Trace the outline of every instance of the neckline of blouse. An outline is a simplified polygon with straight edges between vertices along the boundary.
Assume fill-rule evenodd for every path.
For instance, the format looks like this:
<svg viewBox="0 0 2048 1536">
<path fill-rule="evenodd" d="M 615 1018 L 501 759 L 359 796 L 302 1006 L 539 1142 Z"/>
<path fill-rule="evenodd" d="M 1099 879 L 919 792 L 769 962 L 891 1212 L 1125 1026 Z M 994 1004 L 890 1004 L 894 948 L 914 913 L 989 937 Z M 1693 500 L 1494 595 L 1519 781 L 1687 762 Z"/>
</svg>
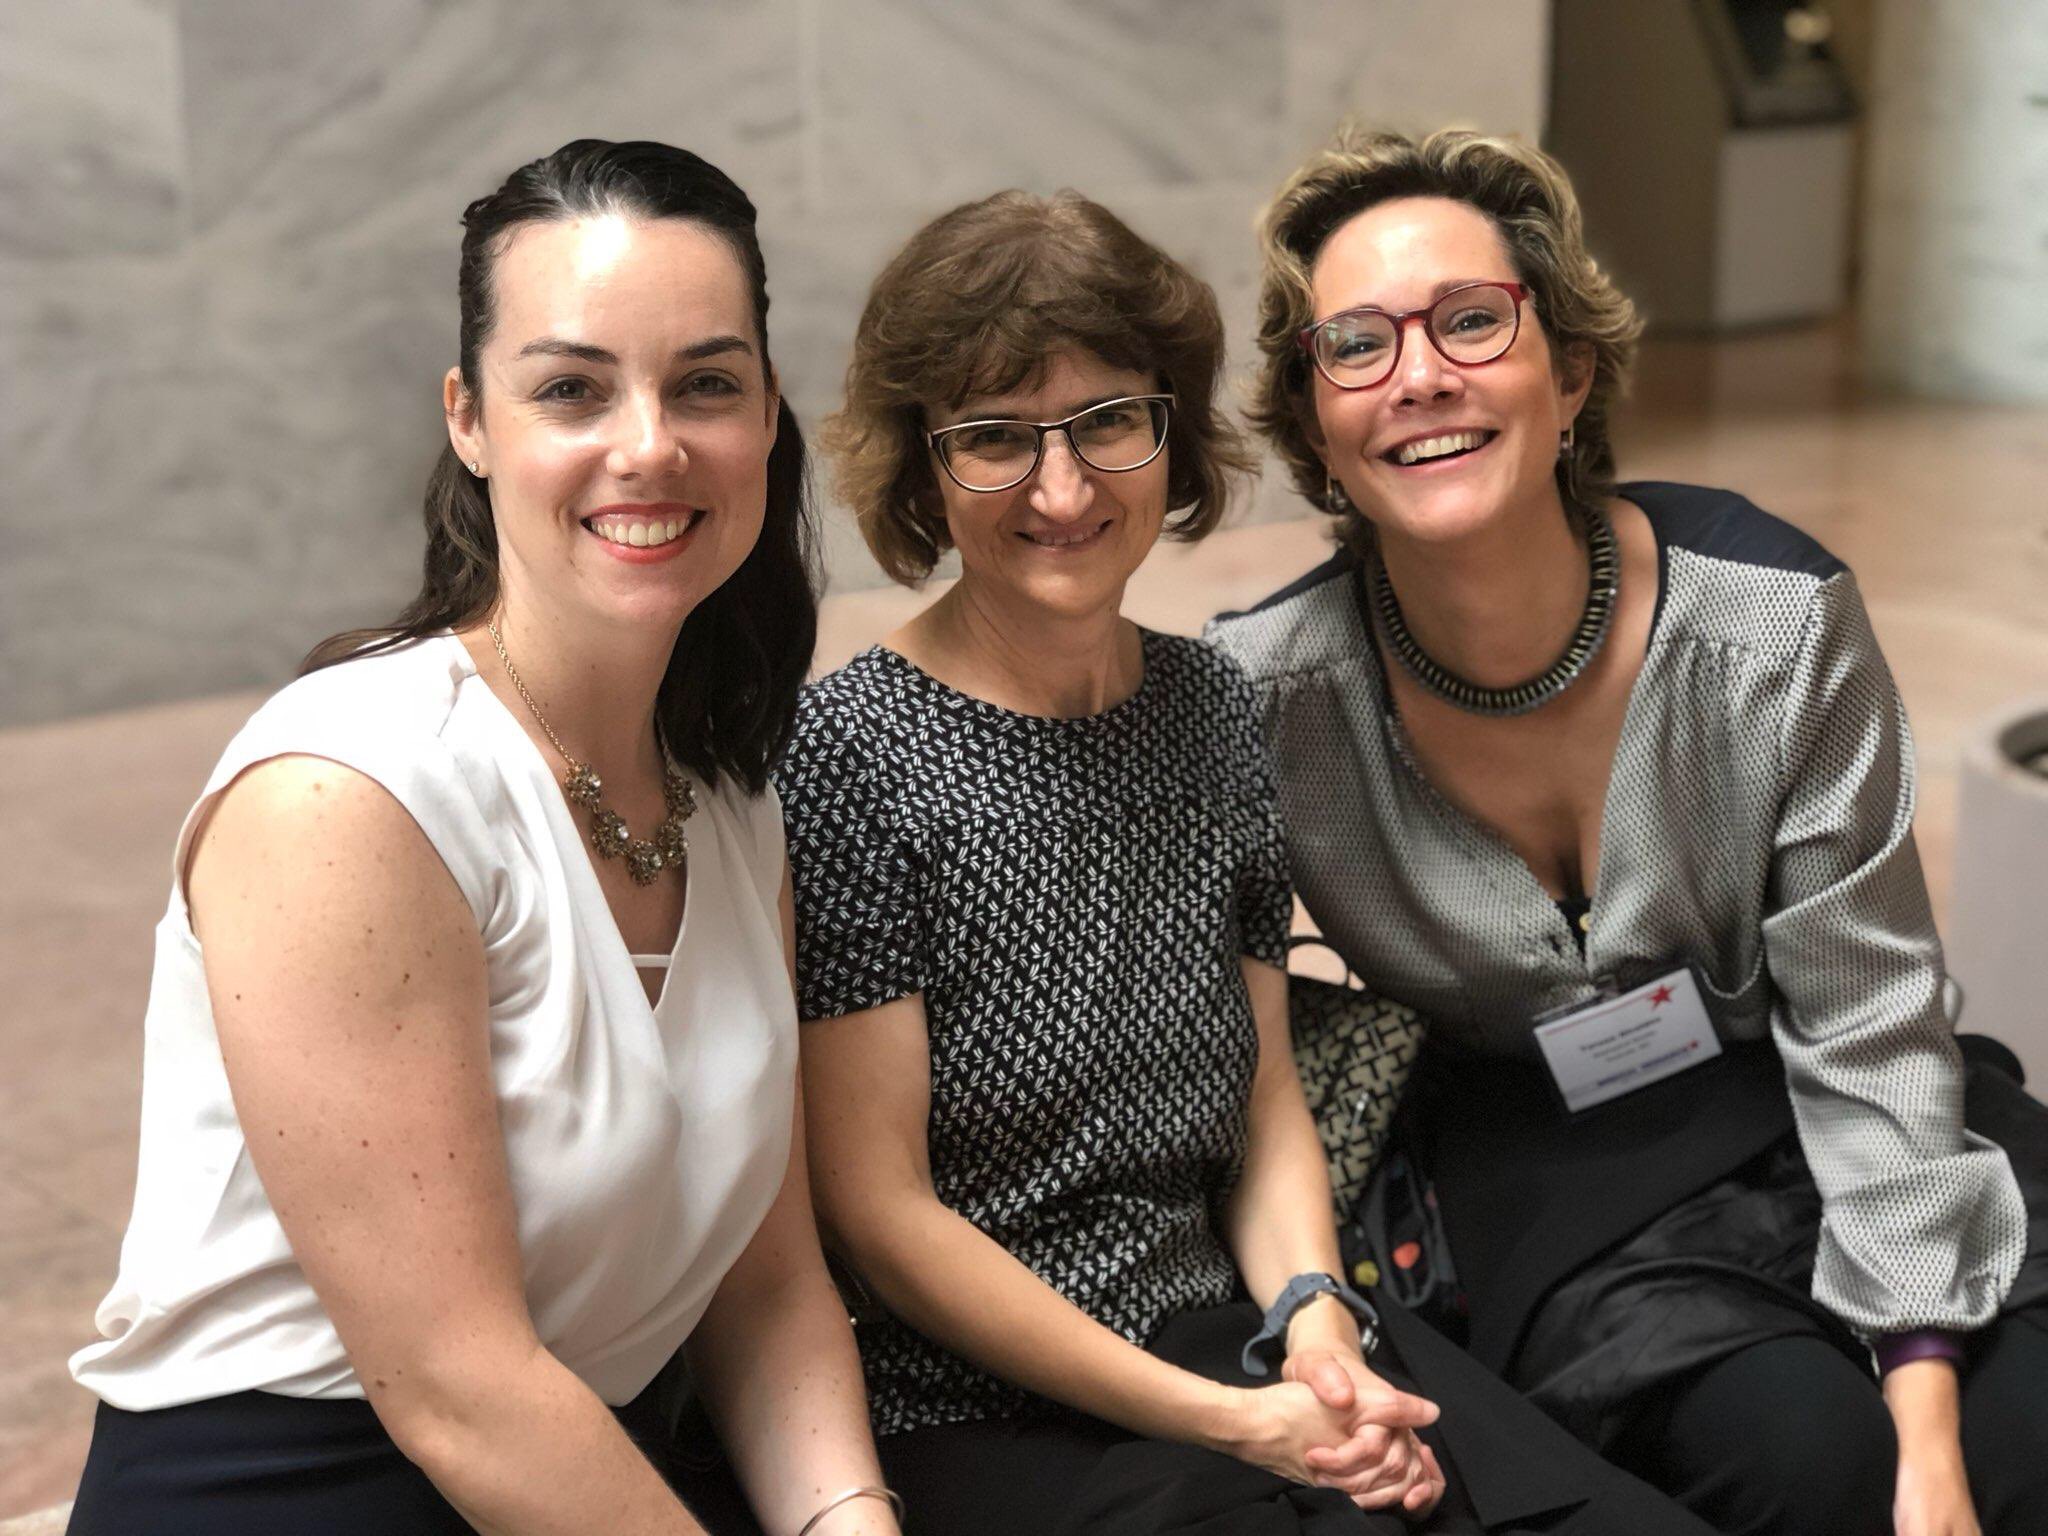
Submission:
<svg viewBox="0 0 2048 1536">
<path fill-rule="evenodd" d="M 1155 682 L 1160 673 L 1159 634 L 1139 624 L 1143 666 L 1139 684 L 1128 697 L 1103 710 L 1080 716 L 1043 715 L 1013 710 L 947 684 L 895 650 L 877 643 L 864 654 L 879 664 L 906 676 L 928 691 L 938 694 L 994 721 L 1024 728 L 1063 732 L 1099 730 L 1121 725 L 1135 717 L 1156 691 Z"/>
<path fill-rule="evenodd" d="M 680 971 L 678 961 L 693 930 L 692 917 L 698 907 L 699 875 L 708 865 L 704 857 L 693 859 L 675 941 L 665 958 L 666 970 L 657 996 L 648 999 L 638 977 L 638 967 L 656 958 L 633 953 L 604 892 L 588 843 L 578 826 L 553 768 L 509 706 L 489 687 L 464 642 L 450 629 L 428 638 L 446 643 L 458 678 L 481 689 L 497 729 L 508 732 L 517 745 L 511 748 L 530 775 L 549 792 L 542 795 L 542 805 L 566 880 L 582 888 L 583 899 L 602 917 L 589 919 L 591 928 L 602 935 L 600 944 L 625 961 L 632 991 L 659 1021 L 670 996 L 669 984 Z M 674 765 L 692 782 L 702 804 L 711 787 L 689 769 Z"/>
<path fill-rule="evenodd" d="M 1524 905 L 1532 892 L 1541 902 L 1525 910 L 1553 913 L 1569 928 L 1576 927 L 1521 854 L 1494 827 L 1454 803 L 1425 773 L 1415 753 L 1391 685 L 1387 659 L 1381 654 L 1371 620 L 1364 562 L 1355 563 L 1345 583 L 1350 622 L 1355 625 L 1364 674 L 1375 693 L 1380 726 L 1396 760 L 1459 835 L 1478 844 L 1499 868 L 1511 870 Z M 1599 819 L 1599 862 L 1592 885 L 1582 896 L 1589 909 L 1597 899 L 1616 841 L 1611 834 L 1616 782 L 1625 766 L 1623 749 L 1648 690 L 1647 681 L 1661 641 L 1671 581 L 1669 563 L 1671 546 L 1657 516 L 1634 494 L 1624 497 L 1642 512 L 1654 537 L 1656 587 L 1643 657 L 1629 690 L 1613 759 L 1609 763 Z M 1594 974 L 1591 928 L 1584 928 L 1579 958 L 1590 975 Z"/>
</svg>

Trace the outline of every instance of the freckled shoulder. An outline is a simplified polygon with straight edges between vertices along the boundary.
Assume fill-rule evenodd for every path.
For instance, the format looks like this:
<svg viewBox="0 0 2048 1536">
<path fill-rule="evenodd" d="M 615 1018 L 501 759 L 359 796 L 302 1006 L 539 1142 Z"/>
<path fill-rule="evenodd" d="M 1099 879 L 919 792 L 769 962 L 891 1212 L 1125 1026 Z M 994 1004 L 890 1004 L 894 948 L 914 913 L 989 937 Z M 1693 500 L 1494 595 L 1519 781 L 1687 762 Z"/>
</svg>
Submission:
<svg viewBox="0 0 2048 1536">
<path fill-rule="evenodd" d="M 353 767 L 316 755 L 284 755 L 255 763 L 218 796 L 192 847 L 186 879 L 192 931 L 214 952 L 224 923 L 243 928 L 230 947 L 245 951 L 253 941 L 279 965 L 304 963 L 318 950 L 345 953 L 362 984 L 368 985 L 380 959 L 393 958 L 411 942 L 447 929 L 449 915 L 465 926 L 469 918 L 451 873 L 414 817 L 383 785 Z M 412 982 L 411 971 L 402 972 L 398 985 Z"/>
<path fill-rule="evenodd" d="M 481 930 L 504 901 L 509 866 L 498 847 L 507 768 L 493 757 L 489 731 L 457 728 L 466 711 L 500 711 L 454 638 L 444 637 L 342 664 L 297 679 L 261 706 L 223 753 L 180 838 L 176 869 L 183 873 L 202 830 L 210 831 L 227 800 L 269 840 L 277 878 L 304 878 L 312 862 L 355 860 L 362 851 L 352 840 L 380 849 L 404 843 L 407 817 L 460 888 Z"/>
<path fill-rule="evenodd" d="M 215 796 L 193 841 L 192 856 L 195 863 L 215 842 L 252 840 L 263 844 L 303 879 L 318 879 L 321 870 L 372 863 L 389 845 L 416 839 L 417 825 L 398 799 L 372 776 L 334 758 L 306 753 L 267 757 L 249 766 Z"/>
</svg>

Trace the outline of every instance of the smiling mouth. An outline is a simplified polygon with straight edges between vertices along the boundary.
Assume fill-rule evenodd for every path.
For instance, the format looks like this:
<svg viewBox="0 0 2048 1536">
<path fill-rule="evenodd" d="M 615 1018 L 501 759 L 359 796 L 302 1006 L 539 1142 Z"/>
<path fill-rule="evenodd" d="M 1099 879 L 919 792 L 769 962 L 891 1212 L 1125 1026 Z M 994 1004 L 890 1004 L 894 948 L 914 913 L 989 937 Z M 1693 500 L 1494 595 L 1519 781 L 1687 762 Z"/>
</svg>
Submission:
<svg viewBox="0 0 2048 1536">
<path fill-rule="evenodd" d="M 1462 457 L 1483 447 L 1497 436 L 1497 432 L 1485 430 L 1462 430 L 1413 440 L 1379 455 L 1383 460 L 1400 468 Z"/>
<path fill-rule="evenodd" d="M 1020 531 L 1018 536 L 1042 548 L 1053 549 L 1069 549 L 1088 544 L 1100 537 L 1110 526 L 1112 520 L 1105 520 L 1091 527 L 1080 527 L 1045 533 Z"/>
<path fill-rule="evenodd" d="M 612 543 L 637 548 L 659 547 L 686 534 L 702 516 L 702 510 L 692 508 L 680 516 L 661 519 L 607 515 L 600 515 L 582 520 L 582 526 L 600 538 Z"/>
</svg>

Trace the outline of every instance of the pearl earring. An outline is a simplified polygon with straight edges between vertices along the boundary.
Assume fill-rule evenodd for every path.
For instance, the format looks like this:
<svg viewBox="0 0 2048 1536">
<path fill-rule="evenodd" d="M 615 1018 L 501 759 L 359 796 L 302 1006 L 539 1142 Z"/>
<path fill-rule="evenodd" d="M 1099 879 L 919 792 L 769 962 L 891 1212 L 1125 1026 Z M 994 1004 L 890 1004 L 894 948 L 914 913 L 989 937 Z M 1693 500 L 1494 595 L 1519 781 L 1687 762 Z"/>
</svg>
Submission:
<svg viewBox="0 0 2048 1536">
<path fill-rule="evenodd" d="M 468 463 L 467 467 L 472 476 L 481 477 L 480 462 L 472 460 Z"/>
</svg>

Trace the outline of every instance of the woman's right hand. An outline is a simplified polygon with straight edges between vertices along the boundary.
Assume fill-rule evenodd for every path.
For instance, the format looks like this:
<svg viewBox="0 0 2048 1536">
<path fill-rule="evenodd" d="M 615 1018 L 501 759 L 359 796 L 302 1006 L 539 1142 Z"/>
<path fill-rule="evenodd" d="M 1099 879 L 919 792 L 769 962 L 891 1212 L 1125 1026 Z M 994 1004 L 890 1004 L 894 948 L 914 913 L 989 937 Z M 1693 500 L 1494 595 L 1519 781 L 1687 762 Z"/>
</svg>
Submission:
<svg viewBox="0 0 2048 1536">
<path fill-rule="evenodd" d="M 1434 1406 L 1405 1394 L 1389 1394 L 1413 1408 L 1414 1424 L 1390 1422 L 1386 1404 L 1369 1416 L 1331 1406 L 1306 1383 L 1284 1382 L 1268 1388 L 1233 1388 L 1216 1447 L 1246 1462 L 1299 1483 L 1340 1488 L 1364 1509 L 1393 1508 L 1418 1518 L 1432 1509 L 1443 1491 L 1443 1476 L 1431 1451 L 1414 1438 L 1413 1429 L 1436 1418 Z"/>
<path fill-rule="evenodd" d="M 1245 1462 L 1302 1484 L 1316 1484 L 1322 1475 L 1307 1460 L 1310 1450 L 1336 1450 L 1353 1438 L 1352 1415 L 1327 1406 L 1307 1384 L 1283 1382 L 1266 1387 L 1225 1389 L 1228 1401 L 1215 1447 Z"/>
<path fill-rule="evenodd" d="M 1383 1379 L 1354 1351 L 1313 1347 L 1290 1353 L 1282 1372 L 1284 1380 L 1308 1384 L 1325 1405 L 1346 1415 L 1352 1427 L 1352 1439 L 1337 1450 L 1311 1452 L 1310 1459 L 1318 1484 L 1342 1489 L 1364 1509 L 1395 1508 L 1410 1518 L 1425 1518 L 1439 1502 L 1447 1483 L 1433 1452 L 1416 1434 L 1439 1418 L 1438 1406 L 1423 1397 L 1402 1391 Z"/>
</svg>

